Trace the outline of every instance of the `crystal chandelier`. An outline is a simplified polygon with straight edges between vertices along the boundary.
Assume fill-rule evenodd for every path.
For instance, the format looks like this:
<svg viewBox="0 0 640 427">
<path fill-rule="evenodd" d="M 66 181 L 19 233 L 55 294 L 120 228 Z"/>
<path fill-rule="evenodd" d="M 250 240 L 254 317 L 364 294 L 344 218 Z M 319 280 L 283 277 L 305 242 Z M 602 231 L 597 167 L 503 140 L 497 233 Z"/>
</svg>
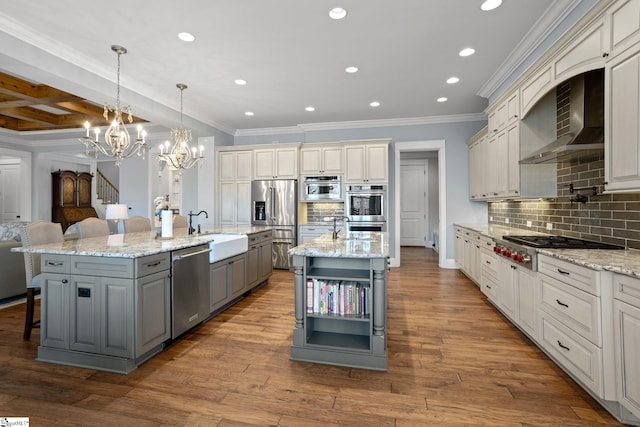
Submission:
<svg viewBox="0 0 640 427">
<path fill-rule="evenodd" d="M 117 93 L 115 106 L 105 104 L 103 116 L 105 120 L 109 121 L 109 113 L 113 113 L 113 118 L 110 125 L 105 132 L 105 139 L 104 144 L 99 140 L 100 130 L 97 126 L 94 130 L 95 138 L 90 135 L 90 122 L 85 122 L 86 135 L 78 140 L 85 146 L 85 155 L 93 150 L 97 159 L 99 154 L 116 159 L 116 165 L 120 166 L 122 160 L 136 154 L 144 159 L 145 153 L 149 150 L 149 146 L 145 140 L 146 132 L 143 130 L 141 125 L 137 125 L 137 138 L 132 143 L 130 135 L 125 126 L 122 115 L 127 115 L 129 124 L 133 122 L 132 112 L 130 106 L 120 107 L 120 56 L 127 53 L 126 48 L 116 45 L 112 45 L 110 49 L 117 54 Z"/>
<path fill-rule="evenodd" d="M 193 168 L 203 157 L 204 146 L 199 146 L 199 153 L 195 146 L 190 148 L 189 143 L 192 139 L 191 129 L 186 129 L 183 125 L 183 92 L 188 86 L 179 82 L 176 86 L 180 91 L 180 127 L 171 129 L 171 137 L 174 141 L 173 146 L 167 141 L 160 145 L 160 154 L 158 158 L 162 166 L 162 162 L 170 165 L 181 173 L 185 169 Z"/>
</svg>

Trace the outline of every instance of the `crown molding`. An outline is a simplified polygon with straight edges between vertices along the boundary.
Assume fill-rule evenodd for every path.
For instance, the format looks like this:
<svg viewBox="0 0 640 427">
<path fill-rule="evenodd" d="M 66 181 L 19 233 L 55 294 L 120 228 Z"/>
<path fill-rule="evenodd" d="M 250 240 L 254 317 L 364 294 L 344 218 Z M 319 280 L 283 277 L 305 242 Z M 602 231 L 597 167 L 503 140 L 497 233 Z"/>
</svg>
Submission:
<svg viewBox="0 0 640 427">
<path fill-rule="evenodd" d="M 427 125 L 450 123 L 482 121 L 487 121 L 486 113 L 472 113 L 470 114 L 406 118 L 392 119 L 331 122 L 301 124 L 289 127 L 242 129 L 236 131 L 234 136 L 256 136 L 267 135 L 290 134 L 318 131 L 388 127 Z"/>
<path fill-rule="evenodd" d="M 579 5 L 581 0 L 555 0 L 519 43 L 496 71 L 484 85 L 478 90 L 477 95 L 486 98 L 490 98 L 498 89 L 516 70 L 543 42 L 574 9 Z"/>
</svg>

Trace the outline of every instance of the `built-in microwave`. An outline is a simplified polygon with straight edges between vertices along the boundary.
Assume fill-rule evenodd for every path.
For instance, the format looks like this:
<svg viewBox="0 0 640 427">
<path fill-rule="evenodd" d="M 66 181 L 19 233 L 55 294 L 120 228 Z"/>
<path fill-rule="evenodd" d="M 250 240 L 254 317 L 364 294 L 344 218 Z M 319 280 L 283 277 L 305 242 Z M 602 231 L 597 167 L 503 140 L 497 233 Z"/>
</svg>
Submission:
<svg viewBox="0 0 640 427">
<path fill-rule="evenodd" d="M 303 181 L 301 199 L 303 201 L 307 201 L 311 202 L 316 201 L 337 201 L 342 200 L 341 176 L 306 176 Z"/>
</svg>

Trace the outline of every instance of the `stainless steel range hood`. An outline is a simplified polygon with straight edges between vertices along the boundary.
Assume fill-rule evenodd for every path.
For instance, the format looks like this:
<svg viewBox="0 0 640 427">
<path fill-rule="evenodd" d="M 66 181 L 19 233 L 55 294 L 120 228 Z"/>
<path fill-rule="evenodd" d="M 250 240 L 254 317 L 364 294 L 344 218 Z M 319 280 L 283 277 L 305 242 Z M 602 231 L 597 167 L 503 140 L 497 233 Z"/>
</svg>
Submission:
<svg viewBox="0 0 640 427">
<path fill-rule="evenodd" d="M 555 163 L 598 156 L 604 152 L 604 71 L 599 69 L 574 77 L 571 81 L 569 127 L 569 132 L 541 148 L 519 162 L 521 164 Z"/>
</svg>

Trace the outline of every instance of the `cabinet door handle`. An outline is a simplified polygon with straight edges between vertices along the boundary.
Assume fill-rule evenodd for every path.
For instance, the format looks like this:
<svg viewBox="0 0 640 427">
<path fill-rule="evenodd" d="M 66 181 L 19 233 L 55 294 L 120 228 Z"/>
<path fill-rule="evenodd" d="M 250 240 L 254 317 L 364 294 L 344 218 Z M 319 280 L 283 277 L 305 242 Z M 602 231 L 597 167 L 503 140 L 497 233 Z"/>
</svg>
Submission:
<svg viewBox="0 0 640 427">
<path fill-rule="evenodd" d="M 567 351 L 570 351 L 570 348 L 562 344 L 560 340 L 557 340 L 557 342 L 558 346 Z"/>
<path fill-rule="evenodd" d="M 60 281 L 64 284 L 68 283 L 68 280 L 67 279 L 63 279 Z"/>
<path fill-rule="evenodd" d="M 557 268 L 558 273 L 565 275 L 570 275 L 570 272 L 565 271 L 558 268 L 558 270 Z"/>
<path fill-rule="evenodd" d="M 47 261 L 47 265 L 56 267 L 64 265 L 64 263 L 63 262 L 59 262 Z"/>
<path fill-rule="evenodd" d="M 562 302 L 558 299 L 556 299 L 557 304 L 562 306 L 568 308 L 568 304 Z"/>
<path fill-rule="evenodd" d="M 492 289 L 491 286 L 487 285 L 486 286 L 487 289 Z"/>
</svg>

